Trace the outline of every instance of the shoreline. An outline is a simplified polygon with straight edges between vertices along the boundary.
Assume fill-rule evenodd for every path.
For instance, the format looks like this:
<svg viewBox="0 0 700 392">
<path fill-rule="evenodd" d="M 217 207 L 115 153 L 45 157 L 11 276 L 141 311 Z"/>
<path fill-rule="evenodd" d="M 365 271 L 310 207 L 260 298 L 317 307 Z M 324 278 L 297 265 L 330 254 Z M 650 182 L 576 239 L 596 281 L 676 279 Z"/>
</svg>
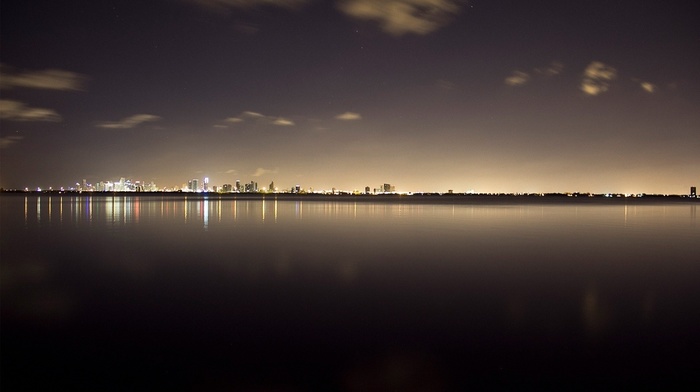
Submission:
<svg viewBox="0 0 700 392">
<path fill-rule="evenodd" d="M 231 200 L 254 201 L 270 200 L 287 201 L 389 203 L 414 204 L 551 204 L 640 204 L 673 203 L 700 203 L 700 199 L 684 195 L 644 195 L 640 196 L 575 194 L 429 194 L 304 194 L 280 193 L 218 193 L 210 192 L 206 193 L 182 192 L 88 192 L 66 191 L 14 191 L 2 190 L 0 196 L 30 196 L 34 197 L 49 196 L 62 196 L 99 198 L 126 197 L 163 198 L 189 200 Z"/>
</svg>

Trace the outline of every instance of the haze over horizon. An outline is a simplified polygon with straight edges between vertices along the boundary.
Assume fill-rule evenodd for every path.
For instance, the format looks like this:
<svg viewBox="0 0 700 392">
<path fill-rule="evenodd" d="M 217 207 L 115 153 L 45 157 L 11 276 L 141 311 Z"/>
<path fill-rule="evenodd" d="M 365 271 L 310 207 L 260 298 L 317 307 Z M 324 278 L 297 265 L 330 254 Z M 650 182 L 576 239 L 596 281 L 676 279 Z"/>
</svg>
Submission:
<svg viewBox="0 0 700 392">
<path fill-rule="evenodd" d="M 700 31 L 692 2 L 608 1 L 416 0 L 271 0 L 34 1 L 4 0 L 0 6 L 0 188 L 64 187 L 86 178 L 89 183 L 124 178 L 177 187 L 193 178 L 209 177 L 211 184 L 257 181 L 265 186 L 274 180 L 279 188 L 362 189 L 390 182 L 399 191 L 562 192 L 687 194 L 690 186 L 700 185 Z"/>
</svg>

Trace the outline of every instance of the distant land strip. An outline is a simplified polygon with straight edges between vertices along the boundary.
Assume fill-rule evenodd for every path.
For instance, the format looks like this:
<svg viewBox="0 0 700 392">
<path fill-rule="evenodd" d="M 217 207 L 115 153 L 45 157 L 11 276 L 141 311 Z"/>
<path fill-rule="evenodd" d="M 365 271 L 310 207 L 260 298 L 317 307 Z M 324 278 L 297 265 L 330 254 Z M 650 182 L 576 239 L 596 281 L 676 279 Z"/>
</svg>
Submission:
<svg viewBox="0 0 700 392">
<path fill-rule="evenodd" d="M 48 196 L 92 197 L 97 198 L 130 197 L 142 197 L 150 199 L 161 198 L 189 200 L 244 200 L 315 201 L 424 204 L 536 204 L 563 203 L 590 204 L 645 204 L 664 202 L 700 203 L 700 198 L 685 195 L 672 195 L 642 194 L 634 195 L 612 194 L 564 193 L 524 194 L 511 194 L 507 193 L 491 194 L 449 193 L 378 194 L 364 194 L 342 193 L 335 194 L 309 193 L 255 193 L 177 192 L 89 192 L 52 190 L 40 191 L 12 190 L 0 190 L 1 195 L 31 196 L 35 197 Z"/>
</svg>

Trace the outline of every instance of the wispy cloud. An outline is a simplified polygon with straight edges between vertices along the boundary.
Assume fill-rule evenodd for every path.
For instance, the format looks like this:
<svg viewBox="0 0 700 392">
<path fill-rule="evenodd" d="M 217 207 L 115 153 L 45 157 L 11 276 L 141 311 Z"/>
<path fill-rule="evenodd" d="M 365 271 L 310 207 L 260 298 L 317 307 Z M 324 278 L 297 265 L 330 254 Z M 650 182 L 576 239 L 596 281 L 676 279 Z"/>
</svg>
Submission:
<svg viewBox="0 0 700 392">
<path fill-rule="evenodd" d="M 260 167 L 258 167 L 252 175 L 254 177 L 259 177 L 268 174 L 274 174 L 278 173 L 278 169 L 267 169 Z"/>
<path fill-rule="evenodd" d="M 596 96 L 608 91 L 611 83 L 617 76 L 617 71 L 616 69 L 601 62 L 595 61 L 589 64 L 585 70 L 581 82 L 580 89 L 586 94 L 592 96 Z"/>
<path fill-rule="evenodd" d="M 273 125 L 284 126 L 290 126 L 294 125 L 294 122 L 290 120 L 281 117 L 273 120 L 272 123 Z"/>
<path fill-rule="evenodd" d="M 52 109 L 30 107 L 23 103 L 18 101 L 2 99 L 4 100 L 0 100 L 0 119 L 3 119 L 15 121 L 42 121 L 57 122 L 62 120 L 61 116 Z"/>
<path fill-rule="evenodd" d="M 260 113 L 251 111 L 246 111 L 242 113 L 241 116 L 247 117 L 258 118 L 267 117 Z"/>
<path fill-rule="evenodd" d="M 362 117 L 359 113 L 351 112 L 346 112 L 336 116 L 335 118 L 339 120 L 349 121 L 358 120 L 362 119 Z"/>
<path fill-rule="evenodd" d="M 544 67 L 539 67 L 533 68 L 531 72 L 527 72 L 519 70 L 515 70 L 512 74 L 504 79 L 504 83 L 509 86 L 518 87 L 530 83 L 533 79 L 533 77 L 540 79 L 554 77 L 561 74 L 563 71 L 564 67 L 563 63 L 556 61 L 552 61 L 550 64 Z"/>
<path fill-rule="evenodd" d="M 457 87 L 455 83 L 448 80 L 442 79 L 440 79 L 435 82 L 435 85 L 439 90 L 446 91 L 454 90 Z"/>
<path fill-rule="evenodd" d="M 530 76 L 528 73 L 521 71 L 514 71 L 509 77 L 505 78 L 504 83 L 510 86 L 521 86 L 526 84 L 530 80 Z"/>
<path fill-rule="evenodd" d="M 265 115 L 261 113 L 253 111 L 245 111 L 238 115 L 238 116 L 226 118 L 223 122 L 224 124 L 215 125 L 215 127 L 223 128 L 226 127 L 230 124 L 246 122 L 246 121 L 255 122 L 263 124 L 269 124 L 279 126 L 292 126 L 296 124 L 292 120 L 282 117 L 273 116 Z"/>
<path fill-rule="evenodd" d="M 344 13 L 352 17 L 365 20 L 373 20 L 379 23 L 384 31 L 395 36 L 401 36 L 405 34 L 413 34 L 424 35 L 432 32 L 450 23 L 454 16 L 460 12 L 462 5 L 467 1 L 453 0 L 340 0 L 337 8 Z"/>
<path fill-rule="evenodd" d="M 53 69 L 49 69 L 37 71 L 19 71 L 0 63 L 0 88 L 5 89 L 10 89 L 18 87 L 23 88 L 46 89 L 52 90 L 75 91 L 82 90 L 86 77 L 77 73 L 63 70 Z"/>
<path fill-rule="evenodd" d="M 547 76 L 554 76 L 559 75 L 563 72 L 564 68 L 564 64 L 558 61 L 552 61 L 548 66 L 544 67 L 539 67 L 534 69 L 534 72 L 540 75 Z"/>
<path fill-rule="evenodd" d="M 0 137 L 0 149 L 4 149 L 18 142 L 24 138 L 21 136 L 7 136 L 5 137 Z"/>
<path fill-rule="evenodd" d="M 223 172 L 226 174 L 236 174 L 237 172 L 237 170 L 235 169 L 230 169 Z"/>
<path fill-rule="evenodd" d="M 133 128 L 138 125 L 147 122 L 159 120 L 161 117 L 155 115 L 147 114 L 138 114 L 125 118 L 119 121 L 111 122 L 103 122 L 98 124 L 99 127 L 111 129 L 126 129 Z"/>
<path fill-rule="evenodd" d="M 654 93 L 656 90 L 656 85 L 646 81 L 639 81 L 638 83 L 643 90 L 649 93 Z"/>
</svg>

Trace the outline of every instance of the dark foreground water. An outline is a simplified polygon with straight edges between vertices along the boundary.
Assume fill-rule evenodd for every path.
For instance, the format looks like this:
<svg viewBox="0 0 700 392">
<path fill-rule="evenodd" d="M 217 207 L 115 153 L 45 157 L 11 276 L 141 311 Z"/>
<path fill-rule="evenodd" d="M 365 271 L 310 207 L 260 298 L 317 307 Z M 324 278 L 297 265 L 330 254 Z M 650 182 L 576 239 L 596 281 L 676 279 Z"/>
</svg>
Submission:
<svg viewBox="0 0 700 392">
<path fill-rule="evenodd" d="M 491 203 L 487 200 L 470 204 L 354 201 L 192 198 L 168 196 L 46 196 L 2 195 L 1 201 L 1 353 L 3 390 L 51 389 L 124 390 L 166 388 L 193 390 L 376 390 L 553 389 L 578 390 L 690 388 L 699 384 L 700 355 L 700 231 L 695 202 L 613 203 Z"/>
</svg>

